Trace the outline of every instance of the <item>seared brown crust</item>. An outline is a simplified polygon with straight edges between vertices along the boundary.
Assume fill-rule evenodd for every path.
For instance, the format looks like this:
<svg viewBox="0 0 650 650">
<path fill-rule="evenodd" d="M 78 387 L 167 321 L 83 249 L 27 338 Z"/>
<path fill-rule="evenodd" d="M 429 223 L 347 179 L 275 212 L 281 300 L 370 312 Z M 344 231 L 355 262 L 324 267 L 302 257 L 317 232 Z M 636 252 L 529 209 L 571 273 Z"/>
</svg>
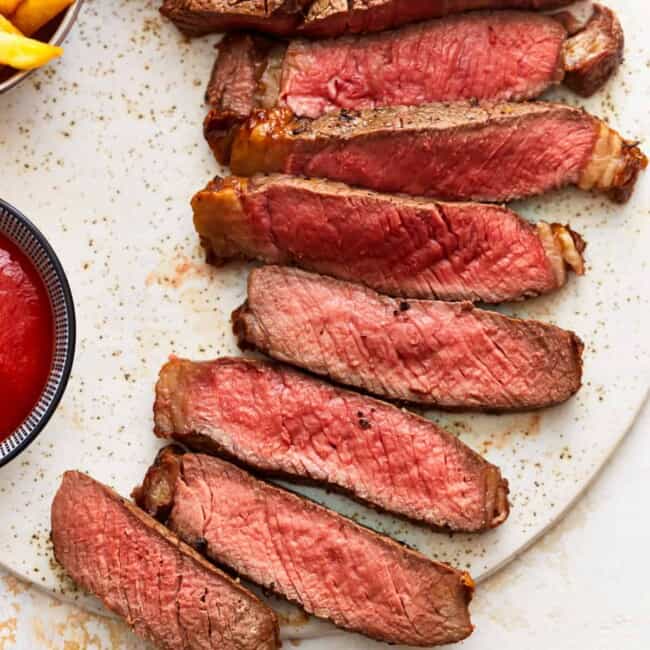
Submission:
<svg viewBox="0 0 650 650">
<path fill-rule="evenodd" d="M 154 463 L 148 470 L 142 485 L 133 489 L 131 496 L 139 507 L 157 520 L 164 523 L 169 515 L 173 504 L 176 481 L 180 472 L 180 457 L 184 452 L 182 448 L 171 445 L 158 452 Z"/>
<path fill-rule="evenodd" d="M 213 108 L 223 111 L 230 111 L 244 119 L 248 116 L 253 109 L 262 106 L 260 82 L 266 68 L 271 50 L 277 46 L 278 42 L 266 37 L 249 34 L 240 34 L 228 34 L 220 41 L 216 47 L 218 54 L 214 64 L 205 95 L 205 102 Z M 251 85 L 248 95 L 242 97 L 242 93 L 231 93 L 231 87 L 240 81 L 242 72 L 250 73 L 255 83 Z"/>
<path fill-rule="evenodd" d="M 634 189 L 639 173 L 647 167 L 648 163 L 648 159 L 639 148 L 635 142 L 624 140 L 623 142 L 622 157 L 624 162 L 611 189 L 607 192 L 607 196 L 613 201 L 617 203 L 626 203 L 629 199 Z"/>
<path fill-rule="evenodd" d="M 164 0 L 160 10 L 161 14 L 173 21 L 182 32 L 189 36 L 197 36 L 216 32 L 247 29 L 257 29 L 271 34 L 288 35 L 295 33 L 302 21 L 302 12 L 312 0 L 234 0 Z"/>
<path fill-rule="evenodd" d="M 609 78 L 615 73 L 623 59 L 624 41 L 623 30 L 615 14 L 609 8 L 594 3 L 593 13 L 586 26 L 566 41 L 563 51 L 565 75 L 564 83 L 575 92 L 583 96 L 590 96 L 600 89 Z"/>
<path fill-rule="evenodd" d="M 583 169 L 577 184 L 583 190 L 604 192 L 613 202 L 624 203 L 630 198 L 640 171 L 647 167 L 648 160 L 636 143 L 626 140 L 617 132 L 609 127 L 606 123 L 595 119 L 596 139 L 591 156 Z"/>
<path fill-rule="evenodd" d="M 228 165 L 233 141 L 243 123 L 241 115 L 235 112 L 228 112 L 217 109 L 211 109 L 204 119 L 203 126 L 203 134 L 215 157 L 220 164 L 224 165 Z"/>
</svg>

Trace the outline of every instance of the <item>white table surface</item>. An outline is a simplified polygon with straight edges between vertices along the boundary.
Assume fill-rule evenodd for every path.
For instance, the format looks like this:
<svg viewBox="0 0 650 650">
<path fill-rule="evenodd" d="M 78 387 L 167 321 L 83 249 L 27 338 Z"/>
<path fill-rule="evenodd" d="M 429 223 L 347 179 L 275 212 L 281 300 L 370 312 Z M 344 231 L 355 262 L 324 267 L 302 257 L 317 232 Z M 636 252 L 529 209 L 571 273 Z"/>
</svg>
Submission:
<svg viewBox="0 0 650 650">
<path fill-rule="evenodd" d="M 562 522 L 534 547 L 479 588 L 472 606 L 476 630 L 469 640 L 455 647 L 465 650 L 538 650 L 644 650 L 650 647 L 650 564 L 646 561 L 650 543 L 650 522 L 647 499 L 650 470 L 650 406 L 646 405 L 634 427 L 614 457 L 584 497 Z M 124 650 L 139 650 L 149 647 L 135 638 L 123 624 L 86 613 L 72 606 L 62 604 L 0 571 L 0 650 Z M 324 641 L 301 641 L 299 647 L 303 650 L 389 648 L 353 635 L 343 634 Z"/>
</svg>

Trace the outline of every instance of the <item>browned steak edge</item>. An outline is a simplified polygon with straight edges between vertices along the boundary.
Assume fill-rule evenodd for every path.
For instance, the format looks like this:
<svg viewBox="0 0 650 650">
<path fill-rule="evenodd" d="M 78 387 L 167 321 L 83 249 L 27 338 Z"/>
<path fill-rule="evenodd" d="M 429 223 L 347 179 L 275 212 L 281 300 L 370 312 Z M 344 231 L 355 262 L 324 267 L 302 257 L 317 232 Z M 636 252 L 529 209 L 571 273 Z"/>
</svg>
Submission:
<svg viewBox="0 0 650 650">
<path fill-rule="evenodd" d="M 617 17 L 610 9 L 599 4 L 594 4 L 593 13 L 588 22 L 583 29 L 570 37 L 565 44 L 565 54 L 574 51 L 579 52 L 583 55 L 570 64 L 565 61 L 565 85 L 578 94 L 585 97 L 591 96 L 600 89 L 617 70 L 623 60 L 624 40 L 624 34 L 620 23 Z"/>
</svg>

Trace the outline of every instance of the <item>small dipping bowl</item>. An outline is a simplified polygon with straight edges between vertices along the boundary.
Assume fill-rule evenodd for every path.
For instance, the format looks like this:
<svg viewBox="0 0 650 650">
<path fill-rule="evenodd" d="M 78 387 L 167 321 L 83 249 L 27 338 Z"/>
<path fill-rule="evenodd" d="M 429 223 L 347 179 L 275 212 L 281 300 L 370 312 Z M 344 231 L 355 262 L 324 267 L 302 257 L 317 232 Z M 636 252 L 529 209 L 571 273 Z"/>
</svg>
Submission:
<svg viewBox="0 0 650 650">
<path fill-rule="evenodd" d="M 75 2 L 30 38 L 47 42 L 52 45 L 60 46 L 70 31 L 78 16 L 83 0 L 75 0 Z M 15 70 L 6 66 L 0 66 L 0 95 L 12 88 L 21 82 L 36 70 L 29 70 L 23 71 Z"/>
<path fill-rule="evenodd" d="M 39 398 L 27 416 L 17 428 L 0 442 L 0 466 L 4 465 L 24 451 L 43 429 L 53 414 L 65 390 L 72 367 L 75 347 L 76 327 L 74 304 L 67 278 L 56 254 L 45 238 L 35 225 L 16 209 L 0 199 L 0 234 L 16 246 L 31 263 L 41 280 L 50 302 L 53 333 L 53 345 L 49 374 Z"/>
</svg>

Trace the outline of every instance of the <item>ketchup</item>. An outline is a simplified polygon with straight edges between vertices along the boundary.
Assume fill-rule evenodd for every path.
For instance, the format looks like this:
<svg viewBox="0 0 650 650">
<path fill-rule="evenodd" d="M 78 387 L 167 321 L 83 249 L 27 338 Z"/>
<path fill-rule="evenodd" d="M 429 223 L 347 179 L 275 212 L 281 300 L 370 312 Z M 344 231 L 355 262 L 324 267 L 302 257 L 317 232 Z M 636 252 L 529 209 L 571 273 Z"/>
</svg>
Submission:
<svg viewBox="0 0 650 650">
<path fill-rule="evenodd" d="M 0 233 L 0 442 L 11 434 L 24 420 L 38 401 L 48 378 L 52 362 L 54 341 L 54 329 L 52 311 L 45 287 L 37 271 L 25 254 L 12 242 Z"/>
</svg>

